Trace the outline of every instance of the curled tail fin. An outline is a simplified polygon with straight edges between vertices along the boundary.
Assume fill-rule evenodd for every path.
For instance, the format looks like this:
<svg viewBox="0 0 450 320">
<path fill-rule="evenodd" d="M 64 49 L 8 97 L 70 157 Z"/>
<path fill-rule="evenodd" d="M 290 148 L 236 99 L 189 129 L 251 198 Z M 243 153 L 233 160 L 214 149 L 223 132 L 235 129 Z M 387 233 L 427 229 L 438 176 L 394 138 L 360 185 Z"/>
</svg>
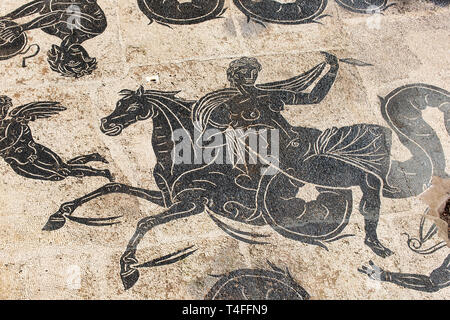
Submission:
<svg viewBox="0 0 450 320">
<path fill-rule="evenodd" d="M 440 88 L 425 84 L 411 84 L 396 89 L 389 94 L 385 98 L 381 98 L 381 112 L 384 119 L 397 135 L 400 141 L 411 153 L 412 157 L 405 161 L 392 161 L 390 170 L 387 179 L 387 184 L 383 190 L 383 196 L 391 198 L 403 198 L 420 194 L 427 188 L 433 175 L 447 177 L 445 170 L 445 157 L 443 148 L 435 131 L 423 118 L 422 111 L 429 107 L 437 108 L 444 113 L 445 124 L 448 135 L 450 132 L 450 93 Z"/>
</svg>

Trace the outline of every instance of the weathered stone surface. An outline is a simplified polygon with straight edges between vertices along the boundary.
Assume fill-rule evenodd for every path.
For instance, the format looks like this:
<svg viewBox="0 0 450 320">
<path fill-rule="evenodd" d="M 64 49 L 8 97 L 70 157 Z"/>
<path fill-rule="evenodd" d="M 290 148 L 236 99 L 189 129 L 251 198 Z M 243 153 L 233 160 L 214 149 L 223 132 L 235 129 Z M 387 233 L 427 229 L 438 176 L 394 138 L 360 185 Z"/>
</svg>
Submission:
<svg viewBox="0 0 450 320">
<path fill-rule="evenodd" d="M 124 89 L 136 91 L 142 84 L 146 90 L 179 91 L 177 97 L 195 101 L 216 90 L 230 86 L 226 71 L 231 62 L 244 56 L 255 57 L 262 66 L 256 84 L 288 79 L 301 74 L 324 61 L 323 50 L 341 59 L 353 58 L 373 66 L 356 66 L 341 62 L 336 79 L 330 90 L 319 104 L 287 105 L 280 114 L 292 126 L 322 130 L 365 123 L 389 127 L 381 113 L 380 99 L 400 87 L 421 82 L 450 91 L 449 25 L 450 7 L 440 7 L 429 1 L 401 1 L 379 14 L 372 15 L 351 12 L 330 0 L 319 22 L 293 25 L 249 21 L 232 1 L 225 1 L 226 11 L 219 17 L 196 24 L 168 26 L 149 22 L 134 0 L 97 0 L 108 21 L 106 30 L 83 44 L 90 57 L 97 58 L 97 68 L 90 74 L 77 79 L 64 77 L 50 69 L 46 54 L 54 44 L 60 45 L 61 40 L 37 29 L 26 31 L 29 44 L 39 44 L 41 51 L 37 56 L 27 59 L 25 68 L 21 68 L 23 54 L 1 61 L 1 94 L 11 98 L 14 107 L 37 101 L 57 101 L 67 109 L 48 118 L 27 122 L 36 142 L 46 146 L 66 161 L 81 155 L 98 153 L 109 163 L 93 162 L 92 167 L 102 170 L 110 170 L 115 182 L 155 191 L 160 190 L 153 174 L 158 161 L 152 137 L 157 129 L 151 119 L 132 124 L 117 136 L 106 136 L 100 129 L 101 119 L 113 113 Z M 374 280 L 357 270 L 372 260 L 376 266 L 393 273 L 429 275 L 444 263 L 450 252 L 447 246 L 425 256 L 408 248 L 407 236 L 418 238 L 421 217 L 427 207 L 416 195 L 402 199 L 381 197 L 380 216 L 377 231 L 380 242 L 395 253 L 384 259 L 365 245 L 364 217 L 358 212 L 363 193 L 358 186 L 352 184 L 352 213 L 342 234 L 355 234 L 326 244 L 327 249 L 284 237 L 269 225 L 255 226 L 221 217 L 231 228 L 268 237 L 249 237 L 269 244 L 249 244 L 230 237 L 205 212 L 157 226 L 146 233 L 135 255 L 141 263 L 193 246 L 194 253 L 177 263 L 149 268 L 139 268 L 139 281 L 126 291 L 120 276 L 120 260 L 141 219 L 163 213 L 167 208 L 127 194 L 109 194 L 82 205 L 72 216 L 98 218 L 120 216 L 121 223 L 103 227 L 82 225 L 68 219 L 62 228 L 50 232 L 42 230 L 51 215 L 57 212 L 61 204 L 74 200 L 110 182 L 103 176 L 77 178 L 70 176 L 56 182 L 20 176 L 6 161 L 6 155 L 0 162 L 0 299 L 203 299 L 219 279 L 210 275 L 226 275 L 235 270 L 254 269 L 276 272 L 267 262 L 283 270 L 288 269 L 292 279 L 314 299 L 450 299 L 450 287 L 440 287 L 434 292 L 408 289 L 396 284 Z M 437 108 L 424 109 L 420 114 L 436 133 L 442 146 L 445 171 L 449 172 L 450 139 L 445 125 L 450 112 L 448 99 Z M 391 159 L 405 161 L 413 156 L 397 135 L 392 134 Z M 296 195 L 308 202 L 315 200 L 319 192 L 308 182 Z M 3 0 L 0 6 L 0 17 L 5 15 L 28 1 Z M 426 249 L 440 243 L 441 239 L 436 234 L 422 245 Z M 5 137 L 6 122 L 2 122 L 0 140 Z M 330 167 L 331 175 L 338 175 L 340 168 Z M 427 232 L 433 223 L 427 220 L 423 232 Z M 209 192 L 228 192 L 210 187 Z"/>
</svg>

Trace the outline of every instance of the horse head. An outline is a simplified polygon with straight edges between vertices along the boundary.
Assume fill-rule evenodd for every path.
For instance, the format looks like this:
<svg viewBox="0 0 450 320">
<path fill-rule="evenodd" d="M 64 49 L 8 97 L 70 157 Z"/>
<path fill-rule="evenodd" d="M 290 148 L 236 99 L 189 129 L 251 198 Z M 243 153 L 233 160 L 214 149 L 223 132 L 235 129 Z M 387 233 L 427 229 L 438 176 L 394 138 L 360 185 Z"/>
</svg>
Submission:
<svg viewBox="0 0 450 320">
<path fill-rule="evenodd" d="M 169 122 L 173 120 L 169 114 L 174 115 L 176 119 L 180 113 L 190 115 L 191 109 L 192 101 L 187 101 L 176 97 L 177 91 L 168 91 L 146 90 L 141 85 L 136 91 L 125 89 L 118 93 L 124 97 L 117 102 L 115 110 L 108 116 L 101 119 L 101 131 L 107 135 L 114 136 L 121 134 L 122 130 L 130 125 L 142 120 L 146 120 L 154 117 L 161 113 L 168 115 Z"/>
<path fill-rule="evenodd" d="M 155 110 L 152 104 L 148 103 L 146 93 L 143 86 L 140 86 L 136 91 L 124 89 L 118 93 L 124 97 L 117 102 L 115 110 L 109 115 L 101 119 L 101 130 L 105 135 L 114 136 L 121 134 L 122 130 L 132 124 L 136 123 L 137 121 L 149 119 L 155 115 Z"/>
</svg>

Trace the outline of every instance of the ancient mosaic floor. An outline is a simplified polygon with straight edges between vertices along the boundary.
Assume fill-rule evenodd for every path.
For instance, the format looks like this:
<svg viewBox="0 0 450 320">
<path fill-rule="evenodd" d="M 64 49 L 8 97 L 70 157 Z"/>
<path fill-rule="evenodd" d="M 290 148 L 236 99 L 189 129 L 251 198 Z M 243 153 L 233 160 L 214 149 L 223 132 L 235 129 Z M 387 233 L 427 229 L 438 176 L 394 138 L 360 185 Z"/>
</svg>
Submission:
<svg viewBox="0 0 450 320">
<path fill-rule="evenodd" d="M 448 179 L 450 148 L 450 34 L 448 1 L 404 0 L 394 1 L 324 0 L 298 1 L 206 0 L 183 1 L 131 0 L 18 0 L 3 0 L 0 5 L 0 51 L 1 79 L 0 118 L 0 299 L 450 299 L 450 267 L 449 244 L 444 209 L 450 188 Z M 418 196 L 431 185 L 432 175 L 435 188 L 425 196 L 430 207 Z M 256 152 L 249 141 L 253 136 L 258 142 Z M 236 134 L 248 132 L 247 142 Z"/>
</svg>

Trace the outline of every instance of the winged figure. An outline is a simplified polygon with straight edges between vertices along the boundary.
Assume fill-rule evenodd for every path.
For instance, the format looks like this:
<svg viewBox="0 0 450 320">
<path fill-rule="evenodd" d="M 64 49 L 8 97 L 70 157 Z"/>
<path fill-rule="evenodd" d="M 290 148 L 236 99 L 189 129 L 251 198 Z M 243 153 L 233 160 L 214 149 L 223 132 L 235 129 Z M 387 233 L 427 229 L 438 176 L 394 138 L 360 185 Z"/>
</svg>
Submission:
<svg viewBox="0 0 450 320">
<path fill-rule="evenodd" d="M 112 176 L 109 170 L 94 169 L 84 164 L 93 161 L 107 162 L 104 158 L 97 153 L 75 157 L 75 158 L 65 162 L 54 152 L 48 148 L 34 141 L 29 124 L 35 120 L 49 118 L 67 109 L 59 103 L 47 101 L 29 103 L 15 108 L 9 111 L 12 106 L 12 100 L 6 96 L 0 96 L 0 155 L 11 167 L 16 173 L 24 177 L 33 179 L 53 181 L 59 181 L 64 179 L 69 176 L 79 177 L 92 176 L 102 176 L 112 180 Z"/>
</svg>

